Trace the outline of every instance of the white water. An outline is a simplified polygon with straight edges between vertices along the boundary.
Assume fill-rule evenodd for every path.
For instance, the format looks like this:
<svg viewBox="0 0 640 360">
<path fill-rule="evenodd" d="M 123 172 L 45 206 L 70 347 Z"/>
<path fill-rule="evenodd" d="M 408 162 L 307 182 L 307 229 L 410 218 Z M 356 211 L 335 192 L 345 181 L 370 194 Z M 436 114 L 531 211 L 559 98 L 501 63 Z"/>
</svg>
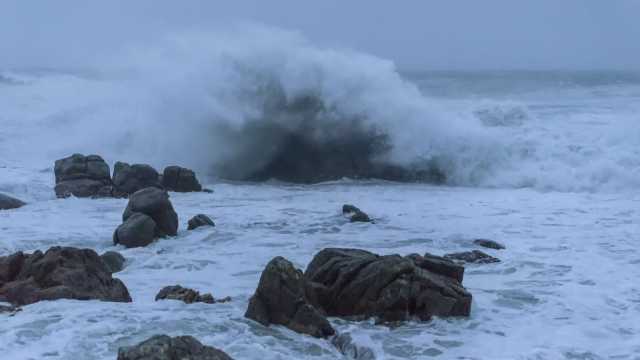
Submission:
<svg viewBox="0 0 640 360">
<path fill-rule="evenodd" d="M 282 255 L 303 269 L 315 253 L 326 246 L 357 247 L 384 254 L 443 253 L 472 248 L 471 239 L 484 236 L 504 243 L 508 249 L 488 252 L 502 259 L 502 263 L 467 267 L 464 284 L 474 296 L 471 318 L 408 324 L 393 330 L 368 323 L 352 323 L 331 319 L 338 331 L 351 333 L 358 344 L 373 348 L 379 359 L 427 358 L 504 359 L 634 359 L 640 357 L 638 314 L 640 309 L 638 240 L 640 235 L 640 86 L 636 79 L 608 80 L 594 83 L 554 81 L 539 82 L 540 74 L 523 74 L 514 77 L 429 74 L 400 77 L 388 62 L 353 53 L 319 49 L 290 34 L 274 31 L 267 40 L 229 39 L 230 35 L 192 36 L 135 55 L 113 60 L 91 75 L 5 71 L 2 76 L 16 81 L 0 84 L 0 190 L 30 202 L 21 209 L 0 212 L 0 256 L 21 250 L 30 251 L 61 245 L 120 251 L 128 260 L 126 269 L 116 275 L 125 282 L 135 302 L 130 304 L 70 301 L 42 302 L 24 307 L 22 313 L 0 320 L 0 348 L 6 359 L 114 359 L 118 347 L 138 342 L 156 333 L 193 335 L 205 343 L 223 349 L 237 359 L 332 359 L 340 356 L 328 342 L 296 334 L 280 327 L 264 328 L 242 318 L 250 295 L 254 292 L 261 270 L 272 257 Z M 114 248 L 110 239 L 125 206 L 126 200 L 54 199 L 52 161 L 74 152 L 100 153 L 112 164 L 117 160 L 147 162 L 159 167 L 173 163 L 193 166 L 203 175 L 224 149 L 212 130 L 220 123 L 236 125 L 255 115 L 252 77 L 239 67 L 253 73 L 277 78 L 291 94 L 318 91 L 343 114 L 366 112 L 370 120 L 385 127 L 399 146 L 393 157 L 400 163 L 416 155 L 437 157 L 447 168 L 451 186 L 440 187 L 374 182 L 340 182 L 308 186 L 210 183 L 214 194 L 171 194 L 182 228 L 176 239 L 163 239 L 143 249 Z M 153 301 L 158 289 L 176 283 L 220 296 L 232 296 L 232 303 L 211 305 Z M 354 203 L 378 220 L 375 225 L 347 223 L 339 214 L 342 203 Z M 186 220 L 198 213 L 211 214 L 218 227 L 186 232 Z"/>
</svg>

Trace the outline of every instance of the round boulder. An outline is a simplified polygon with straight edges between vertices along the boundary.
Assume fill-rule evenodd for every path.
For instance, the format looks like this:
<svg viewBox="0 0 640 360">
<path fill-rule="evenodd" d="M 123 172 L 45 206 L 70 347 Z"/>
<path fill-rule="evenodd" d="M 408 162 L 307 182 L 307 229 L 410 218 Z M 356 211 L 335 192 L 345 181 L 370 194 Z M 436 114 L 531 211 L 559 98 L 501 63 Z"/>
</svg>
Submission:
<svg viewBox="0 0 640 360">
<path fill-rule="evenodd" d="M 178 217 L 169 199 L 168 193 L 160 188 L 153 187 L 149 187 L 138 191 L 131 195 L 127 206 L 123 214 L 123 221 L 127 221 L 134 213 L 142 213 L 152 218 L 156 225 L 157 229 L 156 235 L 160 237 L 165 236 L 173 236 L 177 235 L 178 225 Z"/>
</svg>

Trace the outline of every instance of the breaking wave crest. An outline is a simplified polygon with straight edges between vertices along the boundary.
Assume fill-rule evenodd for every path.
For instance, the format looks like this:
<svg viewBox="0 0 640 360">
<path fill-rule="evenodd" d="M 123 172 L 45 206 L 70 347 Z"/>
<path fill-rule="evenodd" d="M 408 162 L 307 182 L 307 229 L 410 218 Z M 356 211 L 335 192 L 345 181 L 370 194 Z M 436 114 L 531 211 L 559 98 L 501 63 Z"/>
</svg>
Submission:
<svg viewBox="0 0 640 360">
<path fill-rule="evenodd" d="M 542 154 L 543 141 L 525 135 L 505 136 L 505 130 L 526 128 L 532 117 L 524 107 L 480 108 L 470 112 L 453 111 L 434 99 L 426 97 L 417 86 L 400 75 L 392 62 L 352 51 L 321 48 L 313 45 L 297 34 L 272 28 L 242 24 L 216 32 L 180 34 L 157 43 L 107 56 L 88 73 L 33 75 L 20 78 L 3 76 L 6 84 L 0 84 L 4 111 L 0 120 L 8 125 L 0 136 L 0 148 L 13 160 L 48 161 L 75 152 L 100 153 L 110 161 L 147 162 L 157 166 L 178 163 L 227 179 L 260 180 L 275 179 L 297 182 L 315 182 L 343 178 L 378 178 L 403 181 L 421 181 L 470 186 L 538 187 L 562 190 L 594 190 L 601 183 L 559 184 L 556 188 L 545 180 L 545 162 L 561 170 L 565 162 L 531 156 Z M 626 179 L 624 184 L 611 183 L 592 174 L 592 178 L 611 187 L 636 186 L 638 181 Z M 638 173 L 638 162 L 633 162 L 630 169 Z"/>
</svg>

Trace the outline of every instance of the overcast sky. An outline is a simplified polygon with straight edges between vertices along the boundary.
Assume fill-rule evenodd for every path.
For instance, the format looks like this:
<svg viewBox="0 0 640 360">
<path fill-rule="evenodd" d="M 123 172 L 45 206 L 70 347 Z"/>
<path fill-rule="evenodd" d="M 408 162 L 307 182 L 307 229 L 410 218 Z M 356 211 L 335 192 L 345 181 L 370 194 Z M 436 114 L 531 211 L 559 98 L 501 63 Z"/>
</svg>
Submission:
<svg viewBox="0 0 640 360">
<path fill-rule="evenodd" d="M 233 21 L 251 21 L 297 31 L 319 45 L 354 49 L 394 60 L 401 68 L 472 69 L 484 68 L 499 69 L 511 68 L 538 69 L 591 69 L 595 68 L 640 69 L 640 0 L 453 0 L 431 1 L 321 0 L 315 1 L 293 0 L 234 0 L 230 1 L 196 0 L 169 1 L 159 0 L 55 0 L 48 1 L 26 0 L 0 0 L 0 67 L 67 66 L 82 66 L 84 59 L 104 51 L 114 51 L 125 46 L 154 39 L 170 33 L 187 29 L 203 29 Z"/>
</svg>

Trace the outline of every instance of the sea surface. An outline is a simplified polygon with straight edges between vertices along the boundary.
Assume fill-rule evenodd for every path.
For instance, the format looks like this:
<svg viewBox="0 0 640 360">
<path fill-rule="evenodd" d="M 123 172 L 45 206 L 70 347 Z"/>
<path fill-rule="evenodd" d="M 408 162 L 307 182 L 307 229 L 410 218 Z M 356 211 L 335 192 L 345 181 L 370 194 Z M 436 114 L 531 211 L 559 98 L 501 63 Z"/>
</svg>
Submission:
<svg viewBox="0 0 640 360">
<path fill-rule="evenodd" d="M 28 201 L 28 205 L 13 211 L 0 211 L 0 256 L 59 245 L 119 251 L 127 258 L 126 269 L 114 275 L 126 284 L 134 301 L 130 304 L 66 300 L 37 302 L 11 317 L 0 314 L 0 359 L 115 359 L 118 347 L 135 344 L 155 334 L 190 335 L 239 359 L 335 359 L 344 358 L 328 341 L 301 335 L 279 326 L 264 327 L 242 317 L 264 267 L 274 256 L 283 256 L 303 270 L 316 252 L 327 247 L 361 248 L 381 254 L 444 253 L 476 249 L 472 240 L 485 237 L 505 244 L 506 250 L 481 249 L 502 260 L 499 264 L 467 265 L 463 284 L 473 295 L 471 317 L 406 323 L 395 328 L 330 318 L 337 331 L 350 334 L 358 346 L 370 348 L 378 359 L 640 359 L 640 79 L 640 74 L 617 72 L 401 72 L 382 60 L 311 49 L 304 44 L 287 56 L 267 56 L 251 70 L 278 75 L 289 92 L 308 88 L 309 77 L 318 77 L 319 94 L 345 112 L 375 109 L 365 115 L 388 129 L 404 155 L 416 149 L 438 161 L 447 174 L 447 184 L 437 185 L 346 179 L 311 185 L 227 182 L 217 178 L 206 162 L 224 151 L 207 133 L 206 123 L 245 117 L 246 78 L 235 79 L 243 91 L 232 90 L 228 81 L 210 88 L 202 84 L 236 77 L 211 71 L 170 73 L 161 61 L 153 78 L 139 68 L 116 73 L 60 71 L 6 70 L 0 76 L 0 191 Z M 75 152 L 98 153 L 112 166 L 118 160 L 150 163 L 158 168 L 175 163 L 192 167 L 212 193 L 169 194 L 181 221 L 178 237 L 159 240 L 144 248 L 128 249 L 112 245 L 112 233 L 120 223 L 126 199 L 55 199 L 53 161 Z M 163 286 L 176 284 L 233 299 L 228 304 L 188 304 L 153 299 Z M 353 203 L 369 213 L 376 224 L 352 224 L 339 213 L 343 203 Z M 187 220 L 200 212 L 212 216 L 217 227 L 186 231 Z M 233 68 L 259 57 L 241 52 Z M 185 65 L 210 69 L 201 59 Z"/>
</svg>

